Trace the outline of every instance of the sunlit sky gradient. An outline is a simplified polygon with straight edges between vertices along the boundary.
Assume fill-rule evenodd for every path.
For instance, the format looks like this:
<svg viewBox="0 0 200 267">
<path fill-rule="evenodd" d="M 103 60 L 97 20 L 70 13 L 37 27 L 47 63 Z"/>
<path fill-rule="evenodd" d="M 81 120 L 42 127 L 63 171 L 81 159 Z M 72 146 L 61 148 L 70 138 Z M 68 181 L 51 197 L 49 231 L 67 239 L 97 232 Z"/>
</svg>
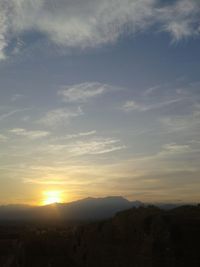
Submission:
<svg viewBox="0 0 200 267">
<path fill-rule="evenodd" d="M 121 195 L 131 200 L 138 199 L 142 201 L 200 201 L 200 37 L 200 0 L 161 1 L 154 0 L 0 0 L 0 204 L 17 203 L 40 204 L 43 200 L 44 192 L 61 192 L 63 197 L 62 201 L 69 201 L 90 196 Z"/>
</svg>

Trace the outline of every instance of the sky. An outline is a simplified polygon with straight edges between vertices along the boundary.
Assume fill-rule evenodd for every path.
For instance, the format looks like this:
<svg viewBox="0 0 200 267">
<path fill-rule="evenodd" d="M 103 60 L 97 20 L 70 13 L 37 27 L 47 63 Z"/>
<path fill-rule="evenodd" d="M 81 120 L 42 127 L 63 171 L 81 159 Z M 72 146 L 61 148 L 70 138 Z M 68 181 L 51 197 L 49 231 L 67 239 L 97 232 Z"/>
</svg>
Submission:
<svg viewBox="0 0 200 267">
<path fill-rule="evenodd" d="M 60 0 L 0 0 L 0 204 L 18 203 L 33 204 L 40 204 L 45 192 L 58 190 L 62 195 L 62 201 L 66 202 L 87 197 L 99 197 L 120 195 L 132 200 L 139 200 L 147 202 L 200 202 L 200 196 L 200 74 L 200 0 Z"/>
</svg>

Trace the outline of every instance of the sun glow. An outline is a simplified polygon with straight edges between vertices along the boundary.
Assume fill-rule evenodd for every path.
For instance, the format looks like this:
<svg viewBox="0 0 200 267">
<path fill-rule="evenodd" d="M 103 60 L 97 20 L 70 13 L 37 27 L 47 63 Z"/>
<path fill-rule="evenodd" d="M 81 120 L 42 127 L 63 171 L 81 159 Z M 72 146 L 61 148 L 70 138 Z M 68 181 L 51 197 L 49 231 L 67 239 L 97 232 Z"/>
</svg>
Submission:
<svg viewBox="0 0 200 267">
<path fill-rule="evenodd" d="M 52 204 L 55 203 L 61 203 L 62 201 L 62 192 L 60 191 L 46 191 L 48 192 L 44 192 L 44 197 L 43 204 L 46 205 Z"/>
</svg>

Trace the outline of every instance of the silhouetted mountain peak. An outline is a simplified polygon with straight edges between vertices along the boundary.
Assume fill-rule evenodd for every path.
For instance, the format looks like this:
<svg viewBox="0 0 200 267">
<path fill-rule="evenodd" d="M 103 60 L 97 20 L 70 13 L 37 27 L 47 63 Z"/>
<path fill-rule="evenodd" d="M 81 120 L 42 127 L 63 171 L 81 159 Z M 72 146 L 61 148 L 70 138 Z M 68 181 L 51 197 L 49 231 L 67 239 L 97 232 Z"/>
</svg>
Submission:
<svg viewBox="0 0 200 267">
<path fill-rule="evenodd" d="M 66 221 L 89 221 L 100 220 L 109 218 L 113 217 L 116 213 L 133 208 L 145 207 L 146 205 L 139 201 L 130 201 L 120 196 L 108 196 L 98 198 L 90 197 L 68 203 L 56 203 L 44 206 L 40 206 L 16 205 L 0 206 L 0 220 L 38 220 L 42 220 L 53 221 L 57 220 Z M 162 209 L 171 209 L 178 206 L 170 205 L 166 205 L 158 206 Z M 142 213 L 142 208 L 137 210 Z"/>
<path fill-rule="evenodd" d="M 31 207 L 25 206 L 28 207 L 23 209 L 15 208 L 11 209 L 7 208 L 4 209 L 0 206 L 0 219 L 18 220 L 22 219 L 33 220 L 66 220 L 70 221 L 79 220 L 83 221 L 87 220 L 98 220 L 108 218 L 110 218 L 120 211 L 131 208 L 133 204 L 126 199 L 120 196 L 107 196 L 109 197 L 96 198 L 90 197 L 68 203 L 56 203 L 44 206 L 38 207 Z"/>
<path fill-rule="evenodd" d="M 75 201 L 74 202 L 66 203 L 64 204 L 77 203 L 88 203 L 92 202 L 90 203 L 101 202 L 107 202 L 105 201 L 112 202 L 123 202 L 130 203 L 129 201 L 121 196 L 108 196 L 106 197 L 101 197 L 97 198 L 93 197 L 89 197 Z"/>
</svg>

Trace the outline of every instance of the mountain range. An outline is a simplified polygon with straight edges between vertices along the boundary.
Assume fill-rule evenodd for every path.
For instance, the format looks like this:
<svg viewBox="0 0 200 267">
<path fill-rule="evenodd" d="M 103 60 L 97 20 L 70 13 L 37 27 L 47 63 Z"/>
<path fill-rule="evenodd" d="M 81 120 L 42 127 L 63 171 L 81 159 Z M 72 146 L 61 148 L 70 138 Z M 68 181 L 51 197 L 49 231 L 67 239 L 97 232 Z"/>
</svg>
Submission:
<svg viewBox="0 0 200 267">
<path fill-rule="evenodd" d="M 130 201 L 120 196 L 108 196 L 110 197 L 98 198 L 91 198 L 91 197 L 68 203 L 55 203 L 50 205 L 42 206 L 16 205 L 0 206 L 0 221 L 69 221 L 73 222 L 76 221 L 93 221 L 105 219 L 113 217 L 116 213 L 125 210 L 135 207 L 145 206 L 148 205 L 138 201 Z M 158 204 L 159 207 L 165 209 L 172 209 L 178 206 L 175 204 Z"/>
</svg>

